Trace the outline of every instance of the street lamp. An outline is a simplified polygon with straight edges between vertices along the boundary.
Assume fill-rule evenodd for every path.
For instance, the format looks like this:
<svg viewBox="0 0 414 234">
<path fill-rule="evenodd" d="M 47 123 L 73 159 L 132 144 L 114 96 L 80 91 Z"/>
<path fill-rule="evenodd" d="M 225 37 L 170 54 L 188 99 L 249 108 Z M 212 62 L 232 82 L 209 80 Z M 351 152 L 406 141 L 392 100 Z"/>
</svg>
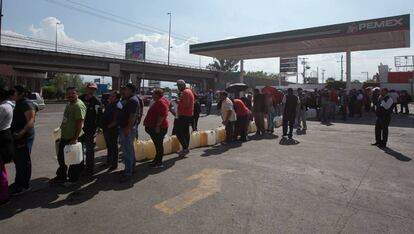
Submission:
<svg viewBox="0 0 414 234">
<path fill-rule="evenodd" d="M 55 45 L 55 52 L 59 51 L 58 50 L 58 25 L 62 24 L 60 22 L 56 22 L 56 30 Z"/>
<path fill-rule="evenodd" d="M 169 32 L 168 47 L 168 65 L 170 65 L 170 51 L 171 47 L 170 43 L 171 39 L 171 16 L 172 16 L 171 12 L 168 12 L 167 15 L 169 15 Z"/>
</svg>

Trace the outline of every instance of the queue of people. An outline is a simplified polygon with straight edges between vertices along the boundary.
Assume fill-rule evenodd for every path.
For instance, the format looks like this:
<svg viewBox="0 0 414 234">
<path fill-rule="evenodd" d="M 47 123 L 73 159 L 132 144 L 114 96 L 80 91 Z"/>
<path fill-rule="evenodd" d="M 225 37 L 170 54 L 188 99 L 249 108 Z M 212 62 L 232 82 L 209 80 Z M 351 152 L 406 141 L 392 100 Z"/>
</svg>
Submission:
<svg viewBox="0 0 414 234">
<path fill-rule="evenodd" d="M 0 87 L 0 139 L 0 205 L 8 202 L 11 195 L 19 195 L 31 190 L 30 183 L 32 169 L 31 162 L 31 151 L 35 136 L 34 126 L 35 120 L 36 108 L 32 102 L 27 99 L 28 91 L 22 85 L 16 85 L 13 89 L 8 91 Z M 8 176 L 4 164 L 13 161 L 16 170 L 14 183 L 8 186 Z"/>
<path fill-rule="evenodd" d="M 61 137 L 57 151 L 58 166 L 55 177 L 49 182 L 67 187 L 77 184 L 81 176 L 90 176 L 94 174 L 94 166 L 95 136 L 98 129 L 102 129 L 107 149 L 107 161 L 102 165 L 111 171 L 118 169 L 119 151 L 119 143 L 123 154 L 124 169 L 119 182 L 123 183 L 129 181 L 135 172 L 135 159 L 134 142 L 138 135 L 138 129 L 143 113 L 143 103 L 138 95 L 136 85 L 128 84 L 119 91 L 113 91 L 104 107 L 96 97 L 96 84 L 87 84 L 85 95 L 80 95 L 75 87 L 66 88 L 66 96 L 68 103 L 65 108 L 61 124 Z M 273 134 L 275 128 L 273 121 L 276 116 L 282 115 L 283 139 L 292 139 L 294 129 L 303 133 L 307 131 L 306 113 L 309 108 L 315 108 L 321 121 L 325 122 L 335 118 L 338 106 L 343 120 L 356 114 L 360 117 L 363 108 L 367 111 L 375 111 L 377 117 L 375 128 L 375 146 L 386 147 L 388 138 L 388 129 L 391 119 L 391 114 L 396 106 L 395 93 L 384 88 L 379 92 L 375 90 L 367 92 L 352 90 L 348 94 L 343 90 L 323 89 L 315 92 L 306 92 L 300 88 L 295 92 L 289 87 L 286 94 L 278 98 L 256 89 L 254 95 L 248 94 L 240 98 L 230 99 L 229 94 L 221 91 L 218 107 L 226 133 L 225 145 L 235 141 L 247 142 L 249 123 L 254 120 L 257 127 L 256 136 L 262 136 L 266 133 Z M 11 195 L 18 195 L 30 190 L 31 166 L 30 154 L 34 139 L 35 106 L 25 97 L 27 90 L 21 86 L 15 86 L 12 91 L 0 90 L 0 204 L 6 203 Z M 178 100 L 169 103 L 164 97 L 163 89 L 153 89 L 153 101 L 142 123 L 154 144 L 156 152 L 155 159 L 148 165 L 152 168 L 163 168 L 163 141 L 168 131 L 169 124 L 167 118 L 170 111 L 175 116 L 173 134 L 177 136 L 183 150 L 178 154 L 182 157 L 189 153 L 190 133 L 190 124 L 196 132 L 201 108 L 193 91 L 189 88 L 184 80 L 177 80 L 177 87 L 180 92 Z M 65 165 L 64 147 L 78 142 L 82 142 L 85 157 L 81 163 L 74 165 Z M 4 165 L 13 159 L 16 169 L 15 182 L 8 186 L 7 172 Z M 402 91 L 397 98 L 401 105 L 401 113 L 405 107 L 408 114 L 408 103 L 411 97 Z M 265 118 L 267 118 L 268 126 L 265 130 Z M 207 115 L 212 110 L 207 109 Z"/>
</svg>

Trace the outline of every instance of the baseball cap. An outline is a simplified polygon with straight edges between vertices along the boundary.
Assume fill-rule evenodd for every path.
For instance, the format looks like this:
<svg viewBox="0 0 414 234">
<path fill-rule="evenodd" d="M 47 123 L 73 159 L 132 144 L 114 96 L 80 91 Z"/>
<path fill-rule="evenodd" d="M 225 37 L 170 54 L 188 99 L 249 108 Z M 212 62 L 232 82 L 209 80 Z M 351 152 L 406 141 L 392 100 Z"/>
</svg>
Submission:
<svg viewBox="0 0 414 234">
<path fill-rule="evenodd" d="M 186 82 L 184 80 L 180 79 L 181 80 L 177 80 L 176 85 L 186 85 Z"/>
<path fill-rule="evenodd" d="M 88 83 L 86 87 L 87 88 L 93 89 L 97 89 L 97 85 L 94 83 Z"/>
</svg>

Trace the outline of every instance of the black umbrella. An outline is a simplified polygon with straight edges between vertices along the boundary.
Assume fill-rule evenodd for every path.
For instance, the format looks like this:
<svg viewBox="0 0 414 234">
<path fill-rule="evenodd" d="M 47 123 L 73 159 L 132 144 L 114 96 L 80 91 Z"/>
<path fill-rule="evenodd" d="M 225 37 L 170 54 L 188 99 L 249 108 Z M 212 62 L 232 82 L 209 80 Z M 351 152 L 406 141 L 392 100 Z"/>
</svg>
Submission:
<svg viewBox="0 0 414 234">
<path fill-rule="evenodd" d="M 230 84 L 225 90 L 226 92 L 233 93 L 244 91 L 248 89 L 248 86 L 246 84 L 242 83 L 232 83 L 234 84 Z"/>
</svg>

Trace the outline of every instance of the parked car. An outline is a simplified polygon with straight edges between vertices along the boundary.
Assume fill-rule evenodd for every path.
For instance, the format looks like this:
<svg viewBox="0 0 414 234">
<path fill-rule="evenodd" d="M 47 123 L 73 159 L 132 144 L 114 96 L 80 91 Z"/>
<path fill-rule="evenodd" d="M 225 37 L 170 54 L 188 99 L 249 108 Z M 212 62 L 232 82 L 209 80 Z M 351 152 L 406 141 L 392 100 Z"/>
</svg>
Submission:
<svg viewBox="0 0 414 234">
<path fill-rule="evenodd" d="M 39 110 L 43 110 L 45 108 L 45 104 L 44 100 L 40 95 L 40 94 L 36 92 L 32 92 L 32 93 L 28 95 L 28 99 L 34 103 L 38 111 Z"/>
</svg>

